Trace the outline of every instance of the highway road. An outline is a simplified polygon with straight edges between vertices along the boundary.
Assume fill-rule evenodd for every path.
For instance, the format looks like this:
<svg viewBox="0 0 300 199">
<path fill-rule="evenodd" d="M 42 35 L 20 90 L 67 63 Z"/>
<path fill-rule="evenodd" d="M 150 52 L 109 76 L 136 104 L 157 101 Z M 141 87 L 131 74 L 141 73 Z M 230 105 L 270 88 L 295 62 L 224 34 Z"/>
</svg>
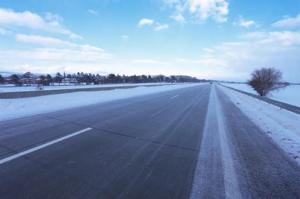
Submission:
<svg viewBox="0 0 300 199">
<path fill-rule="evenodd" d="M 0 199 L 26 199 L 107 198 L 160 198 L 164 199 L 193 198 L 300 198 L 300 167 L 292 160 L 263 132 L 254 124 L 214 85 L 205 84 L 197 86 L 160 93 L 94 105 L 18 119 L 0 122 Z"/>
</svg>

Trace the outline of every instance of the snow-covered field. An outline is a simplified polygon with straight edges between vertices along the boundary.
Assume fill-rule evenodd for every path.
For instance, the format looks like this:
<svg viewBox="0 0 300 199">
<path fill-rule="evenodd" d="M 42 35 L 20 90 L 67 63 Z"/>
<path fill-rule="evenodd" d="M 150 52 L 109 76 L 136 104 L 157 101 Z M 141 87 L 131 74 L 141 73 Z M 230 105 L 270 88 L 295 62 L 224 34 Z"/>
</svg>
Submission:
<svg viewBox="0 0 300 199">
<path fill-rule="evenodd" d="M 300 85 L 290 85 L 288 87 L 271 92 L 267 97 L 271 99 L 272 99 L 300 107 Z M 252 89 L 249 85 L 245 84 L 240 84 L 226 83 L 222 83 L 222 84 L 227 86 L 230 87 L 250 93 L 255 94 L 257 94 L 255 90 Z"/>
<path fill-rule="evenodd" d="M 169 84 L 167 83 L 140 83 L 136 84 L 132 83 L 128 83 L 126 84 L 110 84 L 92 85 L 61 85 L 49 86 L 45 86 L 44 85 L 43 90 L 61 90 L 68 89 L 87 88 L 92 88 L 111 87 L 116 87 L 135 86 L 141 86 L 152 85 L 156 85 Z M 17 86 L 19 87 L 12 85 L 0 85 L 0 93 L 3 92 L 17 92 L 32 91 L 36 91 L 38 87 L 34 86 Z"/>
<path fill-rule="evenodd" d="M 64 94 L 52 95 L 36 97 L 15 99 L 0 99 L 0 121 L 38 114 L 43 113 L 51 112 L 65 109 L 72 108 L 99 103 L 139 96 L 167 91 L 199 85 L 200 84 L 194 84 L 185 84 L 165 85 L 154 87 L 139 87 L 127 89 L 118 89 L 106 91 L 84 92 L 68 93 Z"/>
<path fill-rule="evenodd" d="M 236 91 L 223 87 L 219 86 L 219 88 L 227 94 L 232 102 L 251 120 L 261 128 L 265 132 L 282 148 L 294 159 L 300 164 L 300 115 L 294 113 L 270 104 L 255 98 L 246 95 Z"/>
</svg>

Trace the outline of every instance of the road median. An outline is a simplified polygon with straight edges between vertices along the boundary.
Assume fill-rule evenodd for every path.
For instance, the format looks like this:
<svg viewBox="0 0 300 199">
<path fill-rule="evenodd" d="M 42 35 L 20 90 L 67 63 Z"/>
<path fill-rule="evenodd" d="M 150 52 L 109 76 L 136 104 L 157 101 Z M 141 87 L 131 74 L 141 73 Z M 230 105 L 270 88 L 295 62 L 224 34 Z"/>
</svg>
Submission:
<svg viewBox="0 0 300 199">
<path fill-rule="evenodd" d="M 63 94 L 67 93 L 82 92 L 104 91 L 106 91 L 118 89 L 127 89 L 139 87 L 141 86 L 146 87 L 152 87 L 166 85 L 166 84 L 156 84 L 151 85 L 139 85 L 121 86 L 117 86 L 119 85 L 113 86 L 94 87 L 90 88 L 76 88 L 64 89 L 46 90 L 26 91 L 6 92 L 0 92 L 0 99 L 12 99 L 23 98 L 34 97 L 50 95 Z"/>
</svg>

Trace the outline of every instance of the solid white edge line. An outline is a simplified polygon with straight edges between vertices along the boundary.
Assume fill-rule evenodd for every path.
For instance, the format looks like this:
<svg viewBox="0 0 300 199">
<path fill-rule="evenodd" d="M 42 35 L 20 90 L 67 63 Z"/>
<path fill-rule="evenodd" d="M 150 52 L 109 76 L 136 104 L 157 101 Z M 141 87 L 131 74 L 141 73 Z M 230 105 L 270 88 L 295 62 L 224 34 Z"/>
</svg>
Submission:
<svg viewBox="0 0 300 199">
<path fill-rule="evenodd" d="M 0 165 L 4 164 L 13 160 L 29 154 L 39 150 L 45 148 L 49 146 L 65 140 L 75 136 L 79 135 L 88 131 L 92 130 L 92 128 L 87 128 L 70 134 L 60 138 L 54 140 L 41 145 L 35 147 L 21 152 L 5 158 L 0 160 Z"/>
</svg>

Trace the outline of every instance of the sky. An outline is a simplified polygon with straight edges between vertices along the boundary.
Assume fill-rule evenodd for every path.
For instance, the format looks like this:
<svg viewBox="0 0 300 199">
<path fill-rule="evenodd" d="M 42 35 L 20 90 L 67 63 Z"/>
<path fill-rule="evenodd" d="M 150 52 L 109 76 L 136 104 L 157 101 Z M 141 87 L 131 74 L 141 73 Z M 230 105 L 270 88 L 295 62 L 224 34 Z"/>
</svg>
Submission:
<svg viewBox="0 0 300 199">
<path fill-rule="evenodd" d="M 273 67 L 282 71 L 284 80 L 295 82 L 300 82 L 300 0 L 253 0 L 249 1 L 241 0 L 71 0 L 0 0 L 0 71 L 13 72 L 55 73 L 60 72 L 72 73 L 77 71 L 105 74 L 111 73 L 131 75 L 140 74 L 188 75 L 200 78 L 223 80 L 244 81 L 248 79 L 253 70 L 263 67 Z"/>
</svg>

